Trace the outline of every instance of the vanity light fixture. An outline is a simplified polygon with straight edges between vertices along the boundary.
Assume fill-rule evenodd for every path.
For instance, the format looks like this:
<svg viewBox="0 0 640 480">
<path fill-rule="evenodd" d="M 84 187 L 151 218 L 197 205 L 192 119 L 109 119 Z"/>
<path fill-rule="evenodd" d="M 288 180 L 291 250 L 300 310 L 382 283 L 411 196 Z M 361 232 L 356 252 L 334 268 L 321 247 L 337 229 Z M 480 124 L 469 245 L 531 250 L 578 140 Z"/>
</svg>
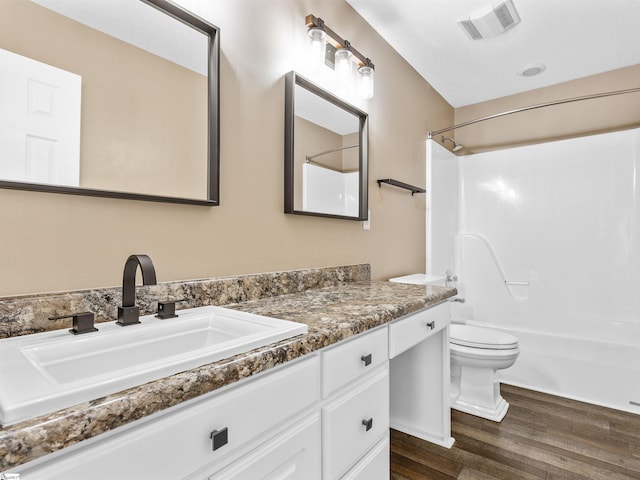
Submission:
<svg viewBox="0 0 640 480">
<path fill-rule="evenodd" d="M 358 72 L 359 77 L 358 86 L 361 97 L 365 99 L 369 99 L 373 97 L 374 89 L 374 80 L 375 72 L 374 68 L 369 59 L 367 59 L 367 63 L 364 65 L 359 67 Z"/>
<path fill-rule="evenodd" d="M 350 49 L 350 45 L 348 41 L 345 41 L 346 45 L 342 48 L 337 49 L 335 53 L 335 70 L 338 75 L 343 78 L 347 78 L 351 76 L 351 72 L 352 70 L 351 65 L 353 54 Z"/>
<path fill-rule="evenodd" d="M 322 27 L 313 27 L 309 28 L 307 33 L 310 40 L 311 48 L 313 59 L 315 64 L 320 64 L 324 63 L 325 57 L 326 39 L 327 35 Z"/>
<path fill-rule="evenodd" d="M 326 25 L 322 19 L 310 14 L 306 16 L 305 21 L 311 43 L 311 48 L 319 63 L 326 63 L 329 67 L 334 69 L 341 83 L 354 81 L 354 64 L 357 65 L 357 88 L 361 96 L 366 99 L 373 98 L 375 67 L 371 60 L 363 55 L 351 45 L 349 41 L 343 38 Z M 327 51 L 330 54 L 335 51 L 335 58 L 327 58 Z"/>
</svg>

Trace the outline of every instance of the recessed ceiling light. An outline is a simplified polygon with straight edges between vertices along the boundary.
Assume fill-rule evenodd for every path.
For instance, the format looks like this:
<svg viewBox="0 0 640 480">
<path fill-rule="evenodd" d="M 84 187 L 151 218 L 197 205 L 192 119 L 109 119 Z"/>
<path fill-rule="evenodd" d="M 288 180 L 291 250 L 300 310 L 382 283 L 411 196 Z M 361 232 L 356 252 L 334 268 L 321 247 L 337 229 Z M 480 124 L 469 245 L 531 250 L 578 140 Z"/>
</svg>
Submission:
<svg viewBox="0 0 640 480">
<path fill-rule="evenodd" d="M 526 77 L 530 77 L 538 75 L 546 70 L 546 65 L 540 63 L 536 63 L 538 64 L 527 65 L 520 68 L 517 73 L 521 76 Z"/>
</svg>

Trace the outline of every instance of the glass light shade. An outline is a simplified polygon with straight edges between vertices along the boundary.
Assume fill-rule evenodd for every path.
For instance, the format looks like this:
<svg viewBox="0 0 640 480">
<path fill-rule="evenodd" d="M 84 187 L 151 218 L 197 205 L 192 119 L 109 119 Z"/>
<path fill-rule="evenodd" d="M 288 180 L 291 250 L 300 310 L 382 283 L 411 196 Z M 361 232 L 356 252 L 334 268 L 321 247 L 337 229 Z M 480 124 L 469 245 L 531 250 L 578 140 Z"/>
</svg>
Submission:
<svg viewBox="0 0 640 480">
<path fill-rule="evenodd" d="M 361 66 L 358 70 L 358 89 L 361 97 L 365 99 L 369 99 L 373 97 L 374 89 L 374 83 L 375 71 L 373 67 L 365 65 L 366 66 Z"/>
<path fill-rule="evenodd" d="M 350 77 L 352 70 L 351 64 L 351 60 L 353 55 L 351 51 L 345 48 L 341 48 L 336 51 L 335 56 L 335 70 L 338 75 L 342 78 L 346 78 Z"/>
<path fill-rule="evenodd" d="M 325 31 L 318 27 L 313 27 L 308 30 L 308 36 L 310 40 L 311 52 L 313 59 L 313 63 L 317 65 L 323 65 L 325 60 L 325 56 L 326 40 L 327 35 Z"/>
</svg>

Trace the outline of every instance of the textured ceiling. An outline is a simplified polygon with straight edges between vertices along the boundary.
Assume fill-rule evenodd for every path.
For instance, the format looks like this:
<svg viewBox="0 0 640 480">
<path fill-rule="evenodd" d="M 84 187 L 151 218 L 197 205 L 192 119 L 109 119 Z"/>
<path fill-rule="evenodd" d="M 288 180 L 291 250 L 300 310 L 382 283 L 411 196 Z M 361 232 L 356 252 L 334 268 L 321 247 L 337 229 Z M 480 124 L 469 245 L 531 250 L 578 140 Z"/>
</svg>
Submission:
<svg viewBox="0 0 640 480">
<path fill-rule="evenodd" d="M 471 41 L 456 21 L 466 19 L 482 10 L 499 4 L 500 0 L 346 0 L 366 20 L 455 108 L 530 90 L 640 63 L 640 0 L 512 0 L 521 18 L 521 22 L 503 34 L 493 38 Z M 522 67 L 540 63 L 546 64 L 546 71 L 534 77 L 523 77 L 517 73 Z M 376 52 L 367 52 L 374 62 Z"/>
</svg>

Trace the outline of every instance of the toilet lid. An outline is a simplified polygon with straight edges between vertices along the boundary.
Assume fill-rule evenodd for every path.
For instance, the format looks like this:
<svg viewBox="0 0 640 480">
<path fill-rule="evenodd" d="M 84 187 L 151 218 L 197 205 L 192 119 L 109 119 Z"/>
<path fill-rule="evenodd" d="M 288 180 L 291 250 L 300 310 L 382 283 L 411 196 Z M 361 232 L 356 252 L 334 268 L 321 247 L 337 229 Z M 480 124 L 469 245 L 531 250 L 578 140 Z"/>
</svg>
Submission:
<svg viewBox="0 0 640 480">
<path fill-rule="evenodd" d="M 450 342 L 457 345 L 475 348 L 496 349 L 514 349 L 518 347 L 518 340 L 515 336 L 492 329 L 484 327 L 478 327 L 466 325 L 450 325 Z"/>
</svg>

